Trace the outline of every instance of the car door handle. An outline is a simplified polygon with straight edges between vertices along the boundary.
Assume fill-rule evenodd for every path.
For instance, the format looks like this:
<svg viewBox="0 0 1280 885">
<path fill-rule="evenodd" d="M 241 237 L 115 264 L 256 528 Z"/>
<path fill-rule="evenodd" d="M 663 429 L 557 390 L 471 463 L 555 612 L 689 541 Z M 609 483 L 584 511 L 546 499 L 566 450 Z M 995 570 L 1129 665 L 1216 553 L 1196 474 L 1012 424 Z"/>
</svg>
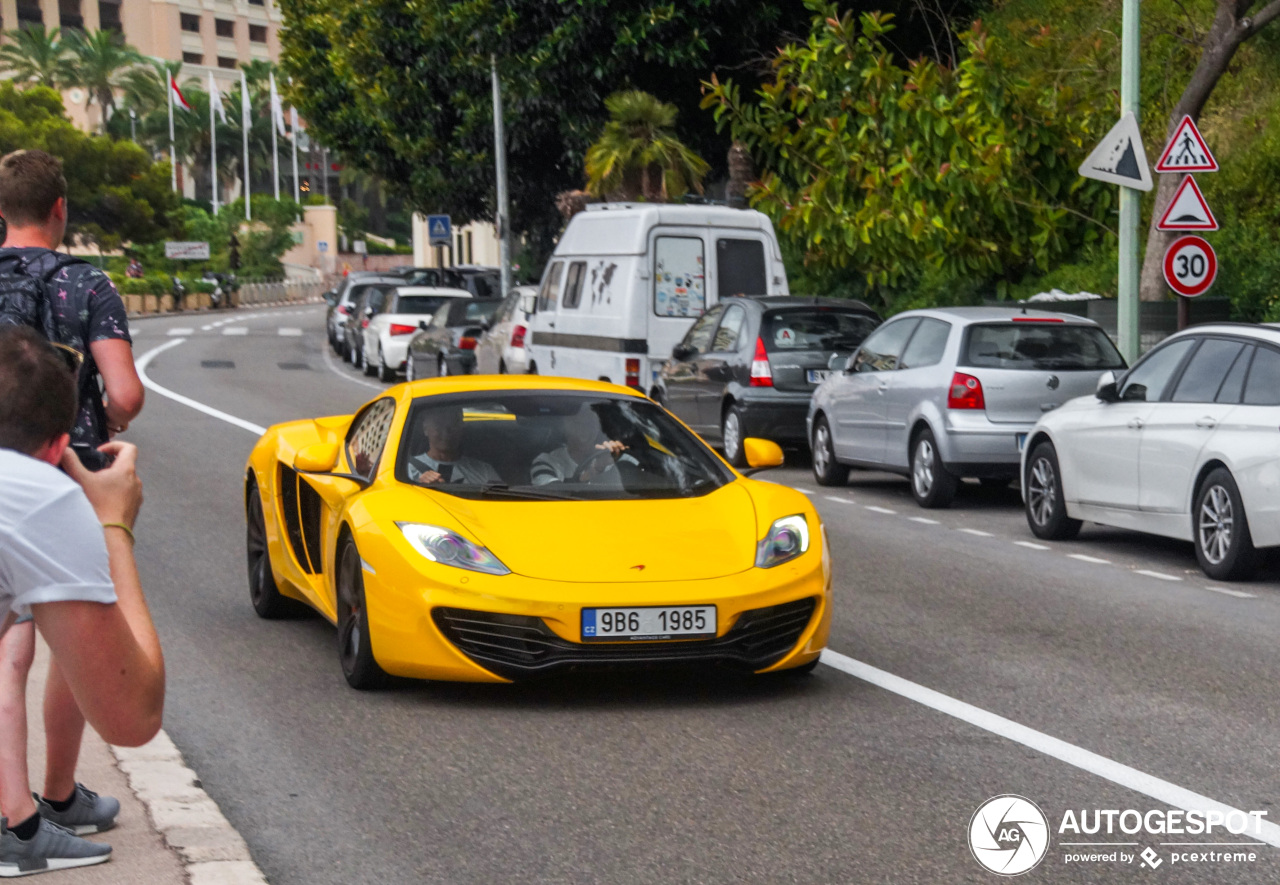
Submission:
<svg viewBox="0 0 1280 885">
<path fill-rule="evenodd" d="M 1131 429 L 1141 429 L 1144 425 L 1143 419 L 1135 417 L 1129 421 L 1127 426 Z"/>
<path fill-rule="evenodd" d="M 1213 417 L 1205 416 L 1195 422 L 1197 427 L 1209 429 L 1216 427 L 1217 421 Z"/>
</svg>

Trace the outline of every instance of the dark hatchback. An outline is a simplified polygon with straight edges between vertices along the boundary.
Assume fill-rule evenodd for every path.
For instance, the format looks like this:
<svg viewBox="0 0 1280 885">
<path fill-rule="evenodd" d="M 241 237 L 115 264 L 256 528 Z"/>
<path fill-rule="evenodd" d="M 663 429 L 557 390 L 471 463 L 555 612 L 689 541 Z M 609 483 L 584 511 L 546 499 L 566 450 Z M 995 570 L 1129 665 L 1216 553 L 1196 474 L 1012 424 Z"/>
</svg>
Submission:
<svg viewBox="0 0 1280 885">
<path fill-rule="evenodd" d="M 748 437 L 766 438 L 785 445 L 806 445 L 805 423 L 811 394 L 835 364 L 842 364 L 882 320 L 869 306 L 854 300 L 788 296 L 753 296 L 722 299 L 693 325 L 661 369 L 658 394 L 661 404 L 710 442 L 721 442 L 727 459 L 736 466 L 743 466 L 742 440 Z"/>
<path fill-rule="evenodd" d="M 475 366 L 475 348 L 478 340 L 489 327 L 497 309 L 504 301 L 500 298 L 458 298 L 440 306 L 431 320 L 420 324 L 420 329 L 409 342 L 406 361 L 406 375 L 408 381 L 439 376 L 473 374 Z"/>
</svg>

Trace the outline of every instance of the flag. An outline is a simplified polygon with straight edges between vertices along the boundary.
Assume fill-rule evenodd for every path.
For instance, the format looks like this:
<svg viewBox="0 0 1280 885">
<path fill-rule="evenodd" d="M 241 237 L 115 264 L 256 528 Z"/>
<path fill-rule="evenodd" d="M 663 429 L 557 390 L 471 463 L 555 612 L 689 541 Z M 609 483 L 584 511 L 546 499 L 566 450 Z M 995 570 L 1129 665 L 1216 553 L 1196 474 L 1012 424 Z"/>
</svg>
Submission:
<svg viewBox="0 0 1280 885">
<path fill-rule="evenodd" d="M 280 136 L 286 135 L 286 129 L 282 102 L 277 90 L 273 73 L 269 73 L 269 79 L 270 101 L 272 118 L 277 131 Z"/>
<path fill-rule="evenodd" d="M 211 70 L 209 73 L 209 94 L 211 105 L 219 120 L 225 125 L 227 122 L 227 118 L 222 94 Z"/>
<path fill-rule="evenodd" d="M 172 102 L 174 106 L 190 112 L 192 108 L 185 98 L 180 89 L 172 72 L 169 78 L 169 85 Z"/>
</svg>

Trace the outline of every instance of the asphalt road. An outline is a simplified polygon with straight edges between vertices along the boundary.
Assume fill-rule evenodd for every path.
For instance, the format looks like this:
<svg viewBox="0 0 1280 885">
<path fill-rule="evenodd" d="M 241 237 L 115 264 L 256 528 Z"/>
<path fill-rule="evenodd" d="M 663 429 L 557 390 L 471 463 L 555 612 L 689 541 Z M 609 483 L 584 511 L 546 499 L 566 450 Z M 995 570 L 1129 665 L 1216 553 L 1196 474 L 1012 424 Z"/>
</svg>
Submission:
<svg viewBox="0 0 1280 885">
<path fill-rule="evenodd" d="M 254 433 L 154 392 L 126 437 L 139 445 L 147 499 L 138 528 L 140 568 L 166 650 L 170 683 L 165 727 L 274 883 L 996 882 L 972 857 L 966 838 L 972 814 L 989 797 L 1013 792 L 1039 803 L 1055 831 L 1046 857 L 1025 881 L 1110 882 L 1130 877 L 1176 882 L 1273 882 L 1280 878 L 1280 847 L 1253 844 L 1256 861 L 1226 865 L 1174 861 L 1166 841 L 1253 841 L 1234 836 L 1080 835 L 1055 832 L 1067 810 L 1166 809 L 1178 789 L 1240 809 L 1272 812 L 1280 781 L 1275 748 L 1280 731 L 1280 589 L 1274 569 L 1251 584 L 1216 585 L 1199 574 L 1190 546 L 1089 525 L 1075 543 L 1038 543 L 1027 530 L 1016 491 L 966 486 L 950 511 L 916 509 L 904 479 L 857 472 L 843 490 L 822 489 L 798 466 L 765 475 L 808 491 L 827 523 L 836 571 L 831 663 L 875 667 L 905 681 L 884 688 L 830 665 L 792 681 L 691 674 L 565 679 L 511 687 L 402 682 L 381 693 L 352 692 L 340 676 L 334 628 L 320 618 L 268 623 L 255 618 L 246 591 L 242 478 Z M 134 323 L 136 354 L 183 339 L 155 357 L 146 370 L 154 383 L 253 425 L 351 411 L 383 386 L 337 363 L 326 349 L 322 305 L 210 317 L 149 319 Z M 1152 846 L 1160 865 L 1066 862 L 1070 851 L 1139 852 Z M 1075 848 L 1060 843 L 1091 840 L 1128 846 Z"/>
</svg>

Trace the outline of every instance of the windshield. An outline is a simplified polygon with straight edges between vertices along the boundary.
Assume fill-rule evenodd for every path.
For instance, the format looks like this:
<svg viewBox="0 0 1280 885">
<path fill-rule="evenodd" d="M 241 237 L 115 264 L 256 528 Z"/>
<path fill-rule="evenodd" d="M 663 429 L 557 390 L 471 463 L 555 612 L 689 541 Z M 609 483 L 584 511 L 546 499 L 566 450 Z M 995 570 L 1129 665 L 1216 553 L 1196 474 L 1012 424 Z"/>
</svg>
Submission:
<svg viewBox="0 0 1280 885">
<path fill-rule="evenodd" d="M 879 318 L 867 314 L 827 307 L 766 312 L 763 320 L 761 334 L 767 352 L 804 350 L 809 351 L 854 351 L 879 324 Z"/>
<path fill-rule="evenodd" d="M 1102 329 L 1097 326 L 1043 322 L 1014 322 L 972 326 L 968 333 L 963 365 L 982 368 L 1042 370 L 1100 370 L 1124 368 L 1125 362 Z"/>
<path fill-rule="evenodd" d="M 446 301 L 453 300 L 445 296 L 405 295 L 401 295 L 397 300 L 396 313 L 403 314 L 432 314 Z"/>
<path fill-rule="evenodd" d="M 565 391 L 490 391 L 419 398 L 410 409 L 395 468 L 397 480 L 468 498 L 551 500 L 616 500 L 689 497 L 706 494 L 733 480 L 733 474 L 694 436 L 653 403 L 640 398 Z"/>
<path fill-rule="evenodd" d="M 488 321 L 492 316 L 502 301 L 494 299 L 484 300 L 466 299 L 464 303 L 458 303 L 454 304 L 449 317 L 448 325 L 455 326 Z"/>
</svg>

